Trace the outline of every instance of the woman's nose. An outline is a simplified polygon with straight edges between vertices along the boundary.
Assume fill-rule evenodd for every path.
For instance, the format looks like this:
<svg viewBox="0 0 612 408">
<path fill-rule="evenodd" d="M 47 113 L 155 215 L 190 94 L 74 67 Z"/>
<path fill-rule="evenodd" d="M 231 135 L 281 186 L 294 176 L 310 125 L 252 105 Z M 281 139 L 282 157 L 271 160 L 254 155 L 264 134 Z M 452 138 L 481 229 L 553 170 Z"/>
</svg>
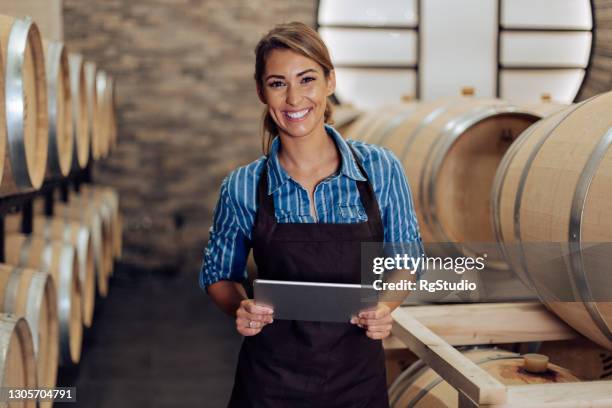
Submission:
<svg viewBox="0 0 612 408">
<path fill-rule="evenodd" d="M 302 96 L 298 88 L 292 86 L 288 86 L 286 97 L 286 103 L 292 106 L 298 106 L 301 100 Z"/>
</svg>

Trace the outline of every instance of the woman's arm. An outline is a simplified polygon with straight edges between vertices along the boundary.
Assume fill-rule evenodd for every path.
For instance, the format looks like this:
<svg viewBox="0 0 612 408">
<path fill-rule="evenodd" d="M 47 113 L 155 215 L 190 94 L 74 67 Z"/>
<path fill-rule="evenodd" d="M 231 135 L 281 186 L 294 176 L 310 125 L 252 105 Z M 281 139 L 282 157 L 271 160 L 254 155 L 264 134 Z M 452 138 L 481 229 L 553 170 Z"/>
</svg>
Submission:
<svg viewBox="0 0 612 408">
<path fill-rule="evenodd" d="M 235 318 L 236 316 L 236 312 L 240 306 L 240 304 L 243 300 L 248 298 L 242 284 L 233 281 L 221 280 L 207 287 L 207 292 L 212 299 L 222 311 Z"/>
<path fill-rule="evenodd" d="M 247 256 L 250 248 L 250 241 L 241 224 L 242 219 L 237 216 L 237 212 L 228 191 L 228 178 L 222 184 L 219 200 L 214 212 L 213 223 L 200 274 L 200 286 L 205 290 L 220 309 L 235 319 L 237 331 L 244 336 L 250 336 L 258 334 L 265 325 L 273 322 L 273 309 L 254 304 L 253 299 L 249 299 L 240 281 L 246 279 L 245 269 Z"/>
<path fill-rule="evenodd" d="M 211 297 L 221 310 L 234 317 L 241 300 L 247 297 L 243 287 L 239 282 L 246 279 L 245 269 L 247 256 L 250 248 L 250 242 L 240 225 L 236 210 L 228 191 L 228 177 L 222 182 L 219 198 L 215 208 L 207 246 L 204 252 L 204 257 L 200 274 L 199 284 Z"/>
</svg>

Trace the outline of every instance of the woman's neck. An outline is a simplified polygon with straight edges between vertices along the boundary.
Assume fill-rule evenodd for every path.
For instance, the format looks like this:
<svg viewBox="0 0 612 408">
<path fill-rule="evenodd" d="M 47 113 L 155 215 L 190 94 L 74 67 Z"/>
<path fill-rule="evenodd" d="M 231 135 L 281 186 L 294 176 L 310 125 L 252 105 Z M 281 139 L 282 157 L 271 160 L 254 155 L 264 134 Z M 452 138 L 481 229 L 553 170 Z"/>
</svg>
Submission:
<svg viewBox="0 0 612 408">
<path fill-rule="evenodd" d="M 301 173 L 307 173 L 317 169 L 328 167 L 332 164 L 337 165 L 339 162 L 339 155 L 334 141 L 328 135 L 324 127 L 306 136 L 300 137 L 294 137 L 280 133 L 280 137 L 281 145 L 278 153 L 278 157 L 281 164 L 286 170 L 290 172 L 295 171 Z"/>
</svg>

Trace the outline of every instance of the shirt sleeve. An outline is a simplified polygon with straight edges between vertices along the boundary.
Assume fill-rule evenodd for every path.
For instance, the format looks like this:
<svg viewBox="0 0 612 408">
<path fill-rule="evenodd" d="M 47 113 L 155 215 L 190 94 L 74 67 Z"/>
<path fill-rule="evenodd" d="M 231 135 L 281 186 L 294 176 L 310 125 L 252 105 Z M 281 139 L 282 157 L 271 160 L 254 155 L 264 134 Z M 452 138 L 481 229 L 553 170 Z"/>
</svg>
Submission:
<svg viewBox="0 0 612 408">
<path fill-rule="evenodd" d="M 385 243 L 389 243 L 392 252 L 395 253 L 407 254 L 414 259 L 425 256 L 424 248 L 419 230 L 418 221 L 414 209 L 411 190 L 402 165 L 398 158 L 390 150 L 386 149 L 391 165 L 390 183 L 387 202 L 382 215 L 384 227 Z M 423 272 L 419 262 L 419 267 L 416 272 L 417 280 L 420 279 Z"/>
<path fill-rule="evenodd" d="M 227 177 L 222 184 L 219 198 L 213 214 L 213 224 L 209 232 L 209 240 L 204 252 L 204 257 L 199 277 L 200 287 L 205 291 L 209 285 L 221 280 L 243 281 L 247 278 L 246 269 L 246 261 L 250 247 L 250 241 L 239 226 L 235 207 L 230 197 L 227 185 L 228 179 Z"/>
</svg>

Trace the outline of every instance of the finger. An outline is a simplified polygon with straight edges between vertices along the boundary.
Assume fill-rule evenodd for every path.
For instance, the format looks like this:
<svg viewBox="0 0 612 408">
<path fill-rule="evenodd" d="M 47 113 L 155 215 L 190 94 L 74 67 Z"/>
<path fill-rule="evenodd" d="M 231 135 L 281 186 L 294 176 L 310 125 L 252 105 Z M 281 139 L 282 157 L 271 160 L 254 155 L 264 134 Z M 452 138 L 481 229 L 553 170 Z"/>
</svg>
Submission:
<svg viewBox="0 0 612 408">
<path fill-rule="evenodd" d="M 237 328 L 248 328 L 249 326 L 249 319 L 240 317 L 236 319 L 236 324 Z"/>
<path fill-rule="evenodd" d="M 391 332 L 372 332 L 368 330 L 367 332 L 366 330 L 366 335 L 370 338 L 376 340 L 380 340 L 387 337 L 390 333 Z"/>
<path fill-rule="evenodd" d="M 251 313 L 243 309 L 239 309 L 237 312 L 237 316 L 245 318 L 249 320 L 258 321 L 266 321 L 270 319 L 272 315 L 261 314 L 257 314 Z"/>
<path fill-rule="evenodd" d="M 368 331 L 377 332 L 390 332 L 392 327 L 391 325 L 387 324 L 383 324 L 381 325 L 369 325 L 368 327 Z"/>
<path fill-rule="evenodd" d="M 384 306 L 380 306 L 373 310 L 363 311 L 359 313 L 359 317 L 363 318 L 378 319 L 382 318 L 385 316 L 390 315 L 390 311 L 388 307 Z"/>
<path fill-rule="evenodd" d="M 388 315 L 378 319 L 376 318 L 360 318 L 359 321 L 360 323 L 370 325 L 391 324 L 393 320 L 391 316 L 389 315 Z"/>
<path fill-rule="evenodd" d="M 245 303 L 244 308 L 249 312 L 255 314 L 272 314 L 274 310 L 270 307 L 266 305 L 260 304 L 255 304 L 250 298 L 249 301 Z"/>
<path fill-rule="evenodd" d="M 241 328 L 237 331 L 244 336 L 252 336 L 257 334 L 262 330 L 259 328 Z"/>
</svg>

